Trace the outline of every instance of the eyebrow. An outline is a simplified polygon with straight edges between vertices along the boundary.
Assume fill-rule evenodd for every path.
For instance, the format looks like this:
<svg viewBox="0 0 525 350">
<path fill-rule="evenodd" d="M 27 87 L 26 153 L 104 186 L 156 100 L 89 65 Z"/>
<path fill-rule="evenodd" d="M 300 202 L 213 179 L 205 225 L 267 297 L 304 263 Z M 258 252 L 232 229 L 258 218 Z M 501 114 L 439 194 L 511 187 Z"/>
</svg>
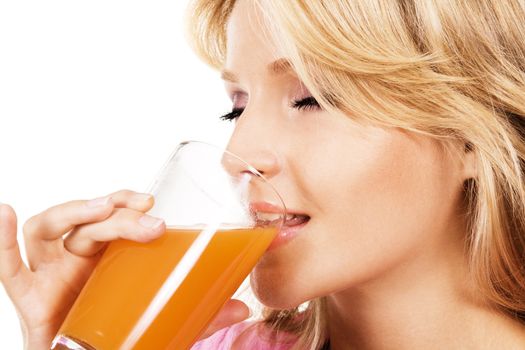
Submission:
<svg viewBox="0 0 525 350">
<path fill-rule="evenodd" d="M 268 64 L 267 69 L 271 74 L 276 75 L 282 75 L 292 70 L 293 70 L 292 65 L 289 60 L 285 59 L 286 58 L 282 58 L 274 61 Z M 221 71 L 221 79 L 236 83 L 238 82 L 238 78 L 234 73 L 226 69 Z"/>
</svg>

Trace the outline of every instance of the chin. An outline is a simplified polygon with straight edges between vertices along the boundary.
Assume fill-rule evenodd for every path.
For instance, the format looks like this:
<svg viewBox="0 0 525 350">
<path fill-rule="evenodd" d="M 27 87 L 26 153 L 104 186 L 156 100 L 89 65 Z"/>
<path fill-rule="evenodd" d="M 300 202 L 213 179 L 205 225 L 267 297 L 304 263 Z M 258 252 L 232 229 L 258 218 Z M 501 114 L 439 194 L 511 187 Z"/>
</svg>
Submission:
<svg viewBox="0 0 525 350">
<path fill-rule="evenodd" d="M 278 278 L 270 280 L 264 280 L 260 278 L 257 278 L 257 275 L 252 275 L 250 279 L 251 286 L 254 294 L 259 301 L 260 302 L 267 307 L 280 310 L 291 309 L 297 307 L 306 301 L 305 296 L 301 294 L 289 287 L 290 284 L 283 281 Z"/>
</svg>

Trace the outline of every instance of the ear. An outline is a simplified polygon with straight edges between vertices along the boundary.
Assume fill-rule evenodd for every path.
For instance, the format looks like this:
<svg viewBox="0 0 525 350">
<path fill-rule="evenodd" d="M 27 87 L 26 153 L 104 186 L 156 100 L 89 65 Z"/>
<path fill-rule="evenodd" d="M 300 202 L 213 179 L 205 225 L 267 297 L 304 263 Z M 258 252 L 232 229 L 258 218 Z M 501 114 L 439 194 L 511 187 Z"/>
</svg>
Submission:
<svg viewBox="0 0 525 350">
<path fill-rule="evenodd" d="M 474 179 L 478 177 L 477 157 L 477 153 L 474 147 L 470 142 L 464 143 L 464 147 L 462 161 L 462 169 L 463 181 L 470 179 Z"/>
</svg>

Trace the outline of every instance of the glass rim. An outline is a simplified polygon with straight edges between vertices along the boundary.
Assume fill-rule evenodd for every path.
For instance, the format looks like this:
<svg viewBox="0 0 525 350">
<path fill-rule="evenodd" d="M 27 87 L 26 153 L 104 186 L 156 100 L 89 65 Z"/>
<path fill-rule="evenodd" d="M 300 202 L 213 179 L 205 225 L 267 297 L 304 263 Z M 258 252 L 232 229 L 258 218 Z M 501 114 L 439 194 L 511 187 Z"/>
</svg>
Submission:
<svg viewBox="0 0 525 350">
<path fill-rule="evenodd" d="M 234 158 L 242 163 L 250 173 L 262 179 L 271 189 L 276 196 L 282 208 L 282 219 L 280 227 L 286 222 L 287 209 L 285 203 L 278 191 L 276 189 L 264 175 L 259 172 L 256 168 L 236 154 L 228 150 L 224 147 L 204 141 L 196 140 L 186 140 L 179 142 L 158 172 L 153 181 L 148 187 L 146 193 L 153 193 L 154 191 L 157 180 L 180 150 L 189 145 L 203 145 L 209 147 Z"/>
</svg>

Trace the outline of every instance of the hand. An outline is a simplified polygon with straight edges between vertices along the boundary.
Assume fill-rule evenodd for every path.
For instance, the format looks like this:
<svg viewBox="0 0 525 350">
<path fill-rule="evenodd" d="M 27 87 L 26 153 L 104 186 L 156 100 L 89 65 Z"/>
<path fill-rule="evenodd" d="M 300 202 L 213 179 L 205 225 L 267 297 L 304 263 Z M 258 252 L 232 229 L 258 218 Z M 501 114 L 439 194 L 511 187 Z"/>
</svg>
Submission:
<svg viewBox="0 0 525 350">
<path fill-rule="evenodd" d="M 22 262 L 16 238 L 16 215 L 7 204 L 0 207 L 0 279 L 18 312 L 27 349 L 48 349 L 54 336 L 100 257 L 106 242 L 119 238 L 123 238 L 144 242 L 156 238 L 164 232 L 163 222 L 143 214 L 153 206 L 153 198 L 149 195 L 140 194 L 129 191 L 119 191 L 109 196 L 89 201 L 73 201 L 53 207 L 33 217 L 26 222 L 23 229 L 29 268 Z"/>
<path fill-rule="evenodd" d="M 26 222 L 23 229 L 29 267 L 25 266 L 21 258 L 16 236 L 16 217 L 14 212 L 8 205 L 0 205 L 0 279 L 17 310 L 21 323 L 26 349 L 48 349 L 61 324 L 99 259 L 107 242 L 120 238 L 143 242 L 147 242 L 160 236 L 166 230 L 163 221 L 144 214 L 154 204 L 151 196 L 130 191 L 119 191 L 109 196 L 89 201 L 74 201 L 55 206 L 33 217 Z M 228 302 L 203 336 L 208 336 L 217 330 L 245 319 L 249 312 L 246 306 L 239 301 L 232 300 Z"/>
</svg>

